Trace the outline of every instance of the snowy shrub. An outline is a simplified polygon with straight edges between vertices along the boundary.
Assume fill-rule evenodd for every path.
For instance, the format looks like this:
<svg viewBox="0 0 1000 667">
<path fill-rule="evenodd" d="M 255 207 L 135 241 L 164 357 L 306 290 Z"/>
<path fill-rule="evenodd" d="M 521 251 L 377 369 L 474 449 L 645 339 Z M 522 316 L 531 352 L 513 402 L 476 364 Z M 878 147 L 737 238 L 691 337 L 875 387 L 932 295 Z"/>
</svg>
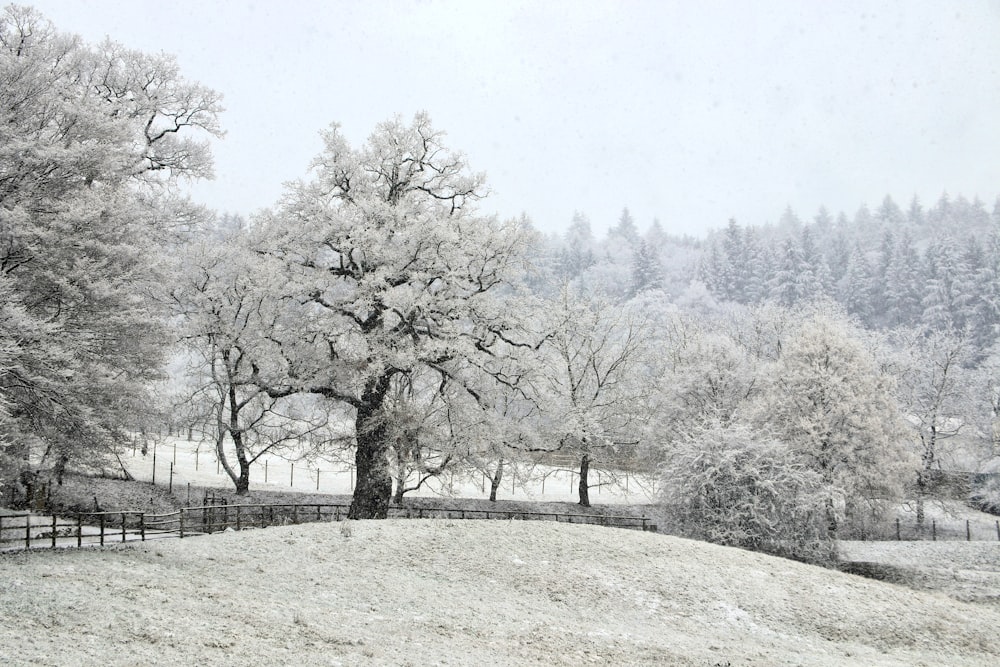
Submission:
<svg viewBox="0 0 1000 667">
<path fill-rule="evenodd" d="M 667 530 L 683 536 L 814 562 L 828 562 L 833 555 L 825 509 L 830 494 L 823 492 L 820 475 L 806 469 L 785 444 L 757 435 L 744 425 L 725 426 L 714 424 L 679 441 L 661 468 L 661 499 Z"/>
</svg>

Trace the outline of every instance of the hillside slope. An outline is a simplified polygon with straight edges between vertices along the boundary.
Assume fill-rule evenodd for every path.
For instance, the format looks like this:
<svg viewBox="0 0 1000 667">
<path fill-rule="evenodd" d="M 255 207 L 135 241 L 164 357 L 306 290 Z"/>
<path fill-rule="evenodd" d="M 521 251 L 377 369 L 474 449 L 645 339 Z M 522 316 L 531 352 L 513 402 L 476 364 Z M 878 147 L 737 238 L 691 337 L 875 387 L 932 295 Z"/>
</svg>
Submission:
<svg viewBox="0 0 1000 667">
<path fill-rule="evenodd" d="M 303 525 L 152 543 L 128 548 L 19 554 L 0 557 L 0 664 L 131 665 L 135 664 L 454 665 L 595 664 L 724 665 L 987 665 L 1000 663 L 1000 611 L 745 551 L 639 532 L 543 522 L 436 520 Z"/>
</svg>

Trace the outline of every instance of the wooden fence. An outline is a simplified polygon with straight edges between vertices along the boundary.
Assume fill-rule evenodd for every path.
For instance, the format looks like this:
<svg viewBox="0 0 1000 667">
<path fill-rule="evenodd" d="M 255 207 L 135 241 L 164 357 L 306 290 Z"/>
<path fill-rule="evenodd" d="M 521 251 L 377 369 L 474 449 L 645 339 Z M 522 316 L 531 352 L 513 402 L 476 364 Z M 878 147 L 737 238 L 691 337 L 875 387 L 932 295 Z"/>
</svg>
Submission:
<svg viewBox="0 0 1000 667">
<path fill-rule="evenodd" d="M 0 516 L 0 551 L 91 546 L 169 538 L 182 538 L 225 531 L 314 522 L 339 521 L 347 518 L 349 504 L 207 504 L 200 507 L 190 507 L 160 514 L 132 511 L 80 513 L 62 517 L 28 513 Z M 390 507 L 389 518 L 509 519 L 514 520 L 543 520 L 652 531 L 657 527 L 644 517 L 443 508 L 414 508 Z"/>
<path fill-rule="evenodd" d="M 944 521 L 932 520 L 925 521 L 923 525 L 907 522 L 902 522 L 897 518 L 894 523 L 893 534 L 884 538 L 899 541 L 953 541 L 960 540 L 969 541 L 1000 540 L 1000 520 L 994 521 L 992 525 L 980 520 L 974 522 L 967 519 L 963 520 Z"/>
</svg>

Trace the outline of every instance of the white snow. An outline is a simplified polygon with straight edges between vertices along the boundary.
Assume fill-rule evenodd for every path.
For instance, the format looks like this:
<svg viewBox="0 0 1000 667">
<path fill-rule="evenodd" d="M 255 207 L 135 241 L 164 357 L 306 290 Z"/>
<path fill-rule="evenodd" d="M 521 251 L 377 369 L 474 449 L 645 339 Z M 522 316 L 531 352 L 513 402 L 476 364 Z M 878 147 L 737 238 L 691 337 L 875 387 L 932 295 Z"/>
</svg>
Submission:
<svg viewBox="0 0 1000 667">
<path fill-rule="evenodd" d="M 134 665 L 138 664 L 451 665 L 955 665 L 1000 665 L 1000 610 L 748 552 L 642 532 L 548 522 L 390 520 L 352 523 L 349 535 L 336 524 L 299 525 L 103 549 L 10 554 L 0 557 L 0 664 Z"/>
</svg>

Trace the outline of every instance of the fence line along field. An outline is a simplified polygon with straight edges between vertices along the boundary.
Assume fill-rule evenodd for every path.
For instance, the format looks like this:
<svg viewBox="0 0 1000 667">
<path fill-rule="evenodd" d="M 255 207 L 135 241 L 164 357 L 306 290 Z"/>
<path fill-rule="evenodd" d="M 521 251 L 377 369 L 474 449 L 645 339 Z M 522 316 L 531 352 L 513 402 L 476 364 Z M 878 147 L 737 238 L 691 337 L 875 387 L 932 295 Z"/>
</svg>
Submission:
<svg viewBox="0 0 1000 667">
<path fill-rule="evenodd" d="M 336 522 L 347 519 L 350 505 L 346 503 L 306 503 L 230 504 L 223 498 L 215 498 L 220 501 L 197 507 L 186 507 L 164 513 L 133 511 L 113 511 L 78 513 L 69 518 L 28 513 L 0 513 L 0 552 L 5 551 L 66 547 L 103 546 L 120 543 L 201 536 L 221 532 L 307 523 Z M 483 520 L 525 520 L 576 523 L 656 532 L 657 527 L 647 517 L 606 514 L 568 513 L 554 511 L 544 512 L 504 509 L 485 509 L 442 507 L 391 507 L 388 518 Z"/>
<path fill-rule="evenodd" d="M 182 492 L 186 485 L 223 488 L 232 488 L 232 484 L 219 462 L 212 443 L 178 437 L 168 437 L 150 445 L 144 454 L 138 447 L 126 449 L 121 458 L 127 469 L 136 479 L 174 488 L 174 492 Z M 315 457 L 308 461 L 297 458 L 294 452 L 286 458 L 266 454 L 252 465 L 250 471 L 251 488 L 339 494 L 350 494 L 354 491 L 355 473 L 353 463 L 333 458 Z M 572 468 L 538 464 L 527 474 L 505 474 L 498 497 L 576 502 L 578 475 Z M 603 504 L 645 504 L 654 499 L 653 479 L 635 473 L 592 470 L 591 483 L 597 486 L 591 492 L 594 501 Z M 489 494 L 490 480 L 481 471 L 457 470 L 427 480 L 419 490 L 407 492 L 408 496 L 442 496 L 481 497 Z"/>
</svg>

